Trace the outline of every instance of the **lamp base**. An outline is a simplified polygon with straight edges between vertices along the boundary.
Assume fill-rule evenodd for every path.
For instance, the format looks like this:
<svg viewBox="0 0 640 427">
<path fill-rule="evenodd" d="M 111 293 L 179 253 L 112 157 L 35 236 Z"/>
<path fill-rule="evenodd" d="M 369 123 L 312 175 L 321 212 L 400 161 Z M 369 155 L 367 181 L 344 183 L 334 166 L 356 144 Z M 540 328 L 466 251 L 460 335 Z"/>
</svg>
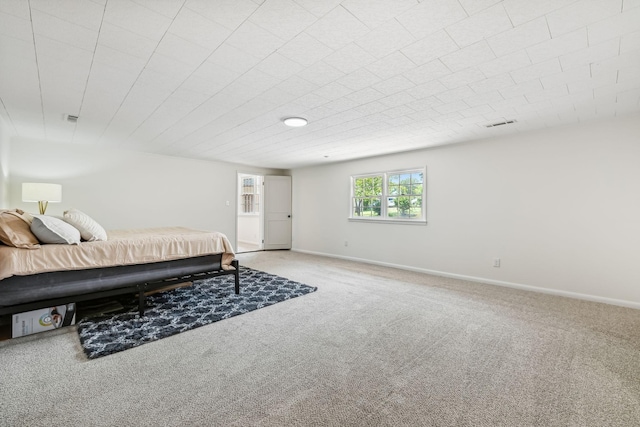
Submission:
<svg viewBox="0 0 640 427">
<path fill-rule="evenodd" d="M 40 214 L 43 215 L 44 215 L 46 210 L 48 206 L 48 201 L 38 201 L 38 205 Z"/>
</svg>

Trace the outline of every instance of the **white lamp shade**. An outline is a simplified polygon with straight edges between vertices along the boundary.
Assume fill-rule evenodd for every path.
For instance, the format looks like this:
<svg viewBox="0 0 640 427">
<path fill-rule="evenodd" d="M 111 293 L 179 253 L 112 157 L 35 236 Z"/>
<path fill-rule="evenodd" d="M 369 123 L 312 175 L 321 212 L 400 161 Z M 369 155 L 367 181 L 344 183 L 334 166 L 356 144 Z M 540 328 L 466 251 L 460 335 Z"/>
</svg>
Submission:
<svg viewBox="0 0 640 427">
<path fill-rule="evenodd" d="M 62 191 L 62 187 L 60 184 L 40 183 L 22 183 L 22 201 L 27 202 L 37 202 L 41 201 L 54 202 L 61 202 Z"/>
</svg>

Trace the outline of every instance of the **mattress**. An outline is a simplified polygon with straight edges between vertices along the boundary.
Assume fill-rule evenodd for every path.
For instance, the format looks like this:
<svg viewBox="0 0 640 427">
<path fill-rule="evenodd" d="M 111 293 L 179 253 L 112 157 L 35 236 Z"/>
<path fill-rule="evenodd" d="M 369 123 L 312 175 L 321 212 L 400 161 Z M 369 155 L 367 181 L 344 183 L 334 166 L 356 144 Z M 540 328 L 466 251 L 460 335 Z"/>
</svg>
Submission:
<svg viewBox="0 0 640 427">
<path fill-rule="evenodd" d="M 38 249 L 21 249 L 0 245 L 0 280 L 13 276 L 24 276 L 49 272 L 90 269 L 151 263 L 174 260 L 213 254 L 222 254 L 221 267 L 224 271 L 232 269 L 231 262 L 234 258 L 234 252 L 230 243 L 223 233 L 196 230 L 182 227 L 164 227 L 132 230 L 120 230 L 108 231 L 108 241 L 83 242 L 78 245 L 57 245 L 53 244 L 43 245 Z"/>
</svg>

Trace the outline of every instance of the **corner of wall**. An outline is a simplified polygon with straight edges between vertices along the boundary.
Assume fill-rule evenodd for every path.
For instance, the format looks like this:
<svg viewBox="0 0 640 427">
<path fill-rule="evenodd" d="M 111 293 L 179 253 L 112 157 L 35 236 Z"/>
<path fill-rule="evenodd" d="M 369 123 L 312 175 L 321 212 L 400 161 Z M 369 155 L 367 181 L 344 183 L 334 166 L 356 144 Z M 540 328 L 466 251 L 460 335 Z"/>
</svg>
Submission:
<svg viewBox="0 0 640 427">
<path fill-rule="evenodd" d="M 6 127 L 2 119 L 0 117 L 0 208 L 8 208 L 9 192 L 9 172 L 10 150 L 10 146 L 9 135 L 6 129 Z"/>
</svg>

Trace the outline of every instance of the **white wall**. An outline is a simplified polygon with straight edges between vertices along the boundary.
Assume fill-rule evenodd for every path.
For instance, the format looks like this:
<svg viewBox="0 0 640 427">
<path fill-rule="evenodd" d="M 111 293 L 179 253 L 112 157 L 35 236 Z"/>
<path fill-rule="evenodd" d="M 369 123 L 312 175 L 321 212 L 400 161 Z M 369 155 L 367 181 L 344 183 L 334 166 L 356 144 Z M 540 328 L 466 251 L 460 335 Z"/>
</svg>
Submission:
<svg viewBox="0 0 640 427">
<path fill-rule="evenodd" d="M 294 170 L 294 250 L 298 250 L 397 265 L 413 269 L 516 287 L 533 287 L 541 291 L 640 307 L 640 116 L 629 117 L 382 157 Z M 354 174 L 423 166 L 427 167 L 427 226 L 349 222 L 349 176 Z M 501 268 L 491 267 L 494 256 L 502 259 Z"/>
<path fill-rule="evenodd" d="M 10 144 L 9 137 L 6 127 L 3 122 L 2 118 L 0 118 L 0 209 L 8 207 L 9 179 Z"/>
<path fill-rule="evenodd" d="M 247 167 L 227 163 L 195 160 L 120 150 L 67 144 L 55 144 L 15 139 L 11 142 L 10 189 L 10 205 L 32 212 L 37 212 L 37 204 L 21 202 L 21 183 L 26 182 L 49 182 L 62 184 L 63 198 L 62 203 L 48 205 L 47 214 L 60 215 L 67 209 L 74 207 L 86 213 L 108 229 L 138 228 L 177 225 L 206 230 L 220 231 L 227 235 L 231 242 L 235 242 L 236 220 L 237 170 L 248 171 Z M 256 169 L 250 171 L 261 174 L 277 173 L 282 171 L 267 169 Z"/>
</svg>

